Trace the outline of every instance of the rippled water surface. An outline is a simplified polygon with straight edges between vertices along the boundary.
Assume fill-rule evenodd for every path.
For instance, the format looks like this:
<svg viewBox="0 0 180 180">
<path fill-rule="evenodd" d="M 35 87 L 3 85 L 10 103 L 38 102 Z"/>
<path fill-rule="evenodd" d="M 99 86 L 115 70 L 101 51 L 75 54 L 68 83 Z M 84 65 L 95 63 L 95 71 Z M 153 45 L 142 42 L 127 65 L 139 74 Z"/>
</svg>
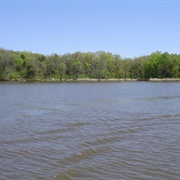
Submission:
<svg viewBox="0 0 180 180">
<path fill-rule="evenodd" d="M 180 82 L 114 82 L 109 83 L 0 83 L 0 180 L 22 180 L 26 179 L 31 180 L 37 179 L 50 180 L 66 180 L 83 179 L 94 180 L 135 179 L 139 180 L 144 179 L 180 179 Z"/>
</svg>

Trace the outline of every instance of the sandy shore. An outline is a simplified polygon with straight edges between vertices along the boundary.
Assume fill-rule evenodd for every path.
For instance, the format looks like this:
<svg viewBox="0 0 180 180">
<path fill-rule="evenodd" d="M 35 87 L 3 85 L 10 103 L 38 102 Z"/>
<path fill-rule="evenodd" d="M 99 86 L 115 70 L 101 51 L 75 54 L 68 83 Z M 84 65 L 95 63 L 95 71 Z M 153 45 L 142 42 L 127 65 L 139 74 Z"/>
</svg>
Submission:
<svg viewBox="0 0 180 180">
<path fill-rule="evenodd" d="M 102 79 L 85 78 L 84 78 L 80 78 L 76 79 L 62 79 L 61 81 L 64 82 L 119 82 L 130 81 L 128 82 L 134 81 L 132 82 L 137 81 L 143 81 L 158 82 L 169 82 L 180 81 L 180 78 L 161 78 L 163 79 L 157 78 L 150 78 L 149 80 L 137 79 L 132 79 L 128 78 L 124 79 L 125 78 L 121 78 L 117 79 L 119 78 Z M 60 81 L 59 79 L 46 79 L 42 81 L 48 81 L 46 82 L 50 81 L 54 82 L 55 81 Z"/>
<path fill-rule="evenodd" d="M 9 81 L 13 81 L 26 82 L 30 81 L 34 82 L 32 81 L 47 82 L 123 82 L 127 81 L 131 82 L 138 81 L 142 81 L 159 82 L 172 82 L 179 81 L 180 83 L 180 78 L 161 78 L 163 79 L 157 78 L 150 78 L 149 80 L 141 79 L 132 79 L 128 78 L 124 79 L 125 78 L 118 78 L 120 79 L 116 78 L 104 79 L 86 78 L 70 79 L 61 79 L 63 80 L 53 78 L 51 79 L 31 79 L 33 80 L 29 79 L 18 79 L 6 80 Z"/>
<path fill-rule="evenodd" d="M 128 78 L 124 79 L 117 79 L 115 78 L 111 79 L 113 78 L 109 79 L 102 79 L 88 78 L 80 78 L 76 79 L 62 79 L 61 81 L 64 82 L 116 82 L 131 81 L 137 81 L 137 79 L 132 79 Z M 46 82 L 50 81 L 55 82 L 53 81 L 57 82 L 55 81 L 60 81 L 59 79 L 44 79 L 46 80 L 41 80 Z"/>
<path fill-rule="evenodd" d="M 180 78 L 161 78 L 163 79 L 155 78 L 150 78 L 149 81 L 156 82 L 169 82 L 180 81 Z"/>
</svg>

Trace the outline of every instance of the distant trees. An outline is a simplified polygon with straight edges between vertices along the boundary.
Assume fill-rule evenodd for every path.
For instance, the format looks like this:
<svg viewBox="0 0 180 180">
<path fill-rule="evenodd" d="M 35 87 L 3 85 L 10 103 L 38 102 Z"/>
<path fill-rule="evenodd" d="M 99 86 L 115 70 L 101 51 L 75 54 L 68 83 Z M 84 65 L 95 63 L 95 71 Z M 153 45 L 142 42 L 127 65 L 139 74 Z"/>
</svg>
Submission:
<svg viewBox="0 0 180 180">
<path fill-rule="evenodd" d="M 133 59 L 127 58 L 122 59 L 119 55 L 114 55 L 110 53 L 102 51 L 99 51 L 95 53 L 87 52 L 84 53 L 80 52 L 76 52 L 72 54 L 68 53 L 63 55 L 54 54 L 47 56 L 41 54 L 33 53 L 25 51 L 21 52 L 2 49 L 0 49 L 0 80 L 5 80 L 28 79 L 51 79 L 53 78 L 61 80 L 63 79 L 92 78 L 102 79 L 115 78 L 134 78 L 138 79 L 161 78 L 180 78 L 180 55 L 176 54 L 162 53 L 158 51 L 152 53 L 151 55 L 138 57 Z"/>
<path fill-rule="evenodd" d="M 146 63 L 145 68 L 145 77 L 148 78 L 180 78 L 180 55 L 175 54 L 171 54 L 167 53 L 168 52 L 162 53 L 157 51 L 157 52 L 151 54 Z"/>
</svg>

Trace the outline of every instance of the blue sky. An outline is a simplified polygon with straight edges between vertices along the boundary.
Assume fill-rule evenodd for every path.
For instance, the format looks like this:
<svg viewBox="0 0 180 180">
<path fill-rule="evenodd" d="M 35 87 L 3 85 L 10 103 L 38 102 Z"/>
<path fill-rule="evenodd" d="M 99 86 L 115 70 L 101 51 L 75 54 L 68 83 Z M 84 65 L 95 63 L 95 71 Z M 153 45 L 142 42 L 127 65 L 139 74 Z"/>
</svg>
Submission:
<svg viewBox="0 0 180 180">
<path fill-rule="evenodd" d="M 68 0 L 64 1 L 52 0 L 18 0 L 20 1 L 12 0 L 0 0 L 0 47 L 6 49 L 22 51 L 24 50 L 47 55 L 54 53 L 60 54 L 69 53 L 73 53 L 77 51 L 84 52 L 95 52 L 101 50 L 121 55 L 123 57 L 134 57 L 151 54 L 157 50 L 159 51 L 180 54 L 180 1 L 166 0 L 153 1 L 149 0 L 140 1 L 136 0 L 127 1 L 119 0 L 95 0 Z"/>
</svg>

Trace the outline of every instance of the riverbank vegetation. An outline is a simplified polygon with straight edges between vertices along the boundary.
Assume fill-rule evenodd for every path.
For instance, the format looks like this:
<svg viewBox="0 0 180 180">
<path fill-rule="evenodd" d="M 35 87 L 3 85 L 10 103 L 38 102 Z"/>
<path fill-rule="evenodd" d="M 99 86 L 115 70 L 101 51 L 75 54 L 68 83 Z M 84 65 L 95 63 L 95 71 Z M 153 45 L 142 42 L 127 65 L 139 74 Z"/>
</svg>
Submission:
<svg viewBox="0 0 180 180">
<path fill-rule="evenodd" d="M 0 81 L 11 80 L 45 80 L 57 79 L 62 80 L 67 79 L 71 79 L 75 80 L 79 78 L 98 79 L 130 79 L 147 80 L 151 78 L 180 78 L 180 54 L 170 54 L 166 52 L 162 53 L 157 51 L 147 56 L 136 57 L 132 59 L 130 58 L 123 58 L 119 55 L 108 53 L 110 52 L 99 51 L 94 53 L 88 52 L 76 52 L 72 54 L 69 53 L 61 55 L 56 54 L 46 55 L 24 51 L 15 51 L 0 49 Z"/>
</svg>

